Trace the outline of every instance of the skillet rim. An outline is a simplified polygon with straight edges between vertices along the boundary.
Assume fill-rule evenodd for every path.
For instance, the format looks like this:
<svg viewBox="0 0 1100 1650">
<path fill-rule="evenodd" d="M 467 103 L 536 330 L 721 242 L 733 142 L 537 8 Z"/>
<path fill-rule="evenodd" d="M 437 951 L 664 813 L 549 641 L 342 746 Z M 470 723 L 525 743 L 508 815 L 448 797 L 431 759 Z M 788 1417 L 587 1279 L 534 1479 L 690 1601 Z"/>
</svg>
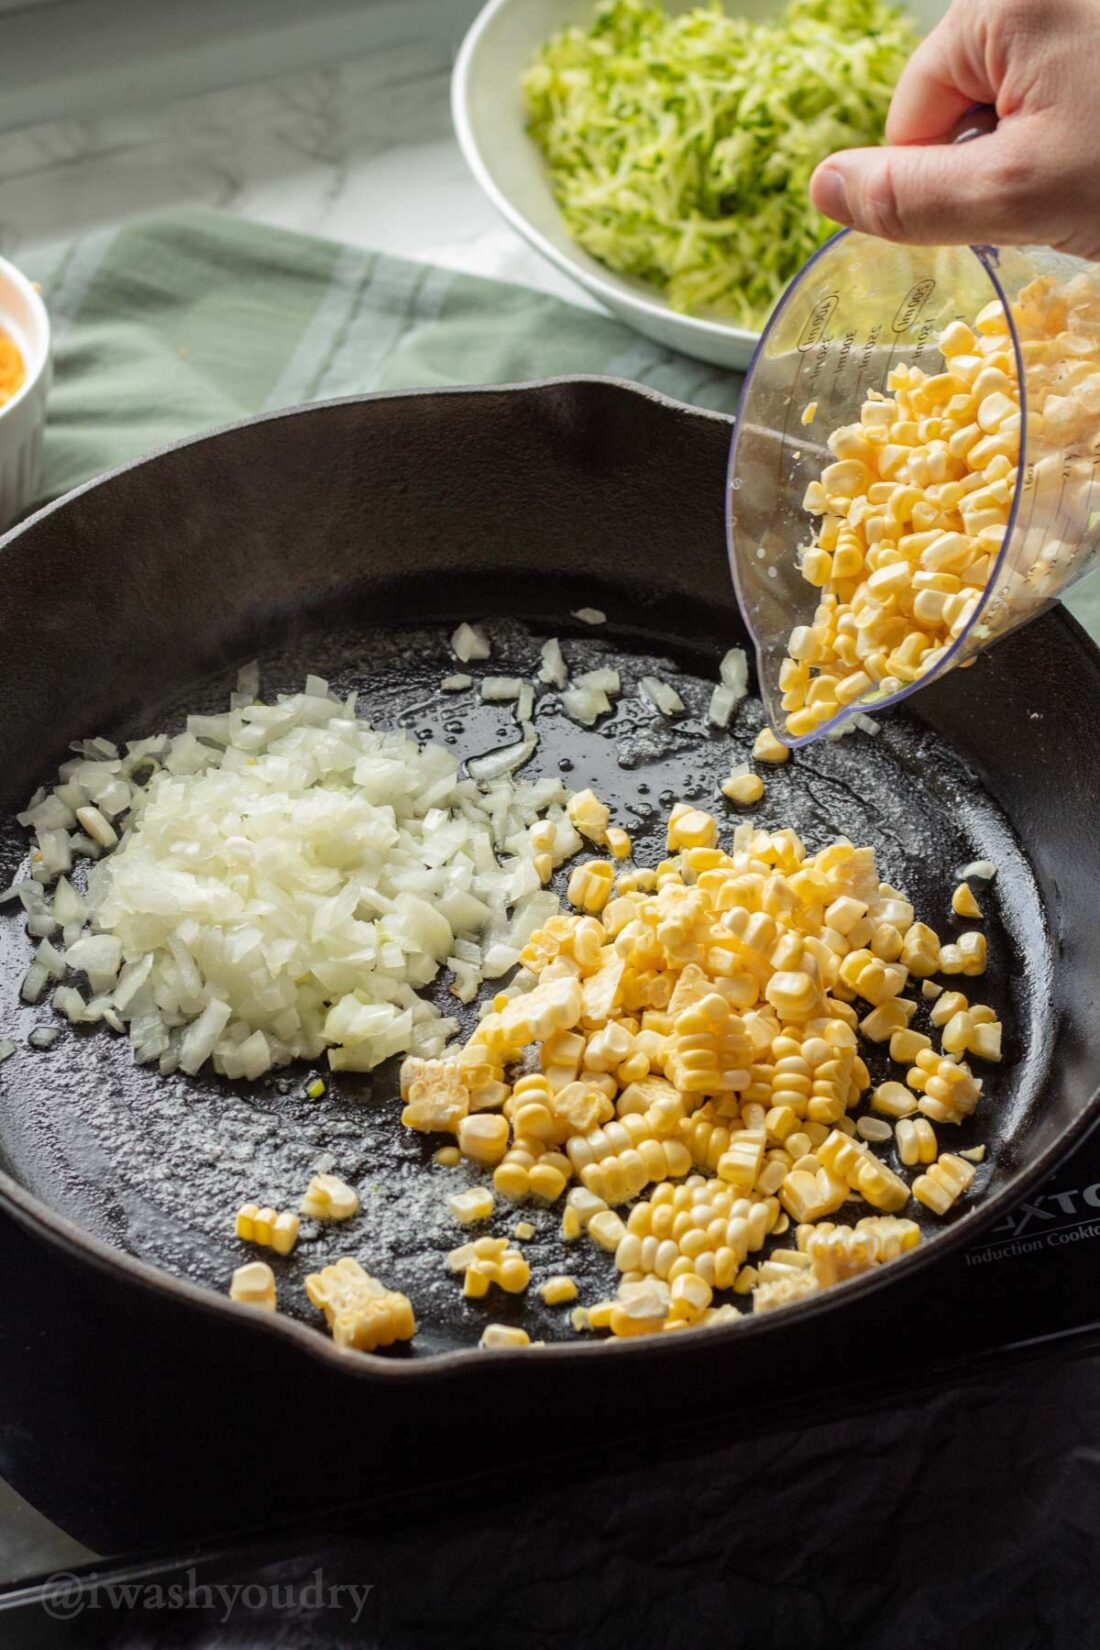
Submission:
<svg viewBox="0 0 1100 1650">
<path fill-rule="evenodd" d="M 445 1381 L 455 1370 L 467 1368 L 472 1347 L 437 1353 L 418 1360 L 371 1357 L 335 1345 L 319 1327 L 279 1313 L 258 1312 L 118 1249 L 43 1202 L 0 1168 L 0 1204 L 22 1227 L 77 1260 L 185 1307 L 258 1336 L 281 1336 L 330 1368 L 350 1373 L 357 1379 L 418 1385 Z M 809 1326 L 812 1318 L 870 1298 L 871 1294 L 964 1247 L 1043 1179 L 1100 1123 L 1100 1079 L 1074 1120 L 1037 1158 L 1015 1171 L 1000 1188 L 899 1259 L 799 1303 L 797 1313 L 747 1314 L 738 1322 L 708 1330 L 706 1344 L 712 1347 L 794 1324 Z M 461 385 L 386 391 L 340 397 L 260 413 L 178 439 L 94 477 L 42 506 L 0 537 L 0 555 L 24 533 L 82 497 L 134 469 L 160 461 L 179 450 L 229 437 L 250 426 L 326 412 L 336 407 L 432 397 L 539 396 L 556 389 L 608 388 L 655 404 L 674 415 L 734 427 L 733 416 L 681 402 L 650 387 L 607 375 L 571 374 L 518 383 Z M 564 1365 L 575 1358 L 662 1359 L 679 1356 L 676 1347 L 694 1345 L 693 1336 L 646 1337 L 545 1343 L 536 1349 L 542 1357 Z M 1100 689 L 1100 651 L 1066 609 L 1060 605 L 1033 622 L 1059 626 Z M 535 1348 L 475 1349 L 494 1366 L 530 1355 Z"/>
</svg>

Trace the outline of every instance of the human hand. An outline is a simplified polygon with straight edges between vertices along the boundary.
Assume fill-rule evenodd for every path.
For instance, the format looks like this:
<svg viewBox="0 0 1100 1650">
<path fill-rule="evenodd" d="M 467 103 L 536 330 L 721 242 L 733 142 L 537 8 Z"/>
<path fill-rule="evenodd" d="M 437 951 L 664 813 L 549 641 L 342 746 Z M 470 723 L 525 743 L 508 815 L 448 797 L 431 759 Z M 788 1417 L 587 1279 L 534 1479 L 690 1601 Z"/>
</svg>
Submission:
<svg viewBox="0 0 1100 1650">
<path fill-rule="evenodd" d="M 1046 244 L 1081 257 L 1100 260 L 1100 0 L 954 0 L 945 17 L 915 51 L 896 87 L 886 127 L 887 147 L 842 151 L 820 164 L 812 178 L 811 197 L 817 209 L 839 222 L 891 240 L 916 244 Z M 949 140 L 967 111 L 979 103 L 996 108 L 997 130 L 954 147 Z"/>
</svg>

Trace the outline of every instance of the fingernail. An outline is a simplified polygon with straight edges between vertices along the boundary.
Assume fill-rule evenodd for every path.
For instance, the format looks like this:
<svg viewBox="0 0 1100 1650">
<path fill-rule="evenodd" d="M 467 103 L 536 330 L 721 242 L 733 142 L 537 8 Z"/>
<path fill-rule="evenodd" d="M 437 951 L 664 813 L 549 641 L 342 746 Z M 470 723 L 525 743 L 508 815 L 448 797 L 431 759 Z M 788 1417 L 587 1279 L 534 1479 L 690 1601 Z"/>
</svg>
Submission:
<svg viewBox="0 0 1100 1650">
<path fill-rule="evenodd" d="M 813 181 L 813 202 L 822 213 L 836 222 L 847 226 L 852 220 L 848 205 L 845 179 L 842 171 L 830 166 L 818 169 Z"/>
</svg>

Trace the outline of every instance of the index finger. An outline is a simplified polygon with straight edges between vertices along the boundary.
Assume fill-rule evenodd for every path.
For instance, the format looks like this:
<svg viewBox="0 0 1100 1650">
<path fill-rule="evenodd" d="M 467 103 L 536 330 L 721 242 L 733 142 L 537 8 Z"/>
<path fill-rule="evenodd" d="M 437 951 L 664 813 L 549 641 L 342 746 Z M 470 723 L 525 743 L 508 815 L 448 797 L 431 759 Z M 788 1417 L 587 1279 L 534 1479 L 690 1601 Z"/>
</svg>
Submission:
<svg viewBox="0 0 1100 1650">
<path fill-rule="evenodd" d="M 962 28 L 953 20 L 959 13 L 954 9 L 916 49 L 899 78 L 886 123 L 886 140 L 893 145 L 929 144 L 948 140 L 967 111 L 977 104 L 995 104 L 997 89 L 990 84 L 982 51 L 967 48 L 979 46 L 977 41 L 968 41 Z"/>
</svg>

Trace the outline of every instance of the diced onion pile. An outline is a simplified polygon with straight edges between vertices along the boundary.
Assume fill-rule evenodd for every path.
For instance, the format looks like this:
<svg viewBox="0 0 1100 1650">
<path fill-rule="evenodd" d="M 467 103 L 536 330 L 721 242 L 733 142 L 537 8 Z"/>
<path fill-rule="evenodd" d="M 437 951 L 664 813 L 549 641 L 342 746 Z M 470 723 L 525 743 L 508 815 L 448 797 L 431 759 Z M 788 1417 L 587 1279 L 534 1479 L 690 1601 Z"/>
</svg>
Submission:
<svg viewBox="0 0 1100 1650">
<path fill-rule="evenodd" d="M 355 695 L 339 701 L 320 678 L 308 678 L 304 692 L 266 704 L 255 702 L 255 677 L 245 675 L 226 715 L 189 717 L 185 733 L 131 742 L 123 752 L 104 739 L 84 743 L 51 792 L 39 792 L 19 820 L 36 831 L 31 874 L 17 889 L 39 947 L 22 991 L 31 1003 L 71 969 L 87 979 L 87 991 L 60 983 L 53 1002 L 73 1022 L 103 1021 L 129 1035 L 138 1061 L 193 1074 L 208 1062 L 227 1077 L 253 1079 L 296 1058 L 327 1057 L 333 1069 L 368 1070 L 397 1053 L 439 1055 L 457 1024 L 419 994 L 446 964 L 460 1000 L 471 1001 L 485 975 L 496 978 L 514 964 L 529 935 L 559 908 L 556 896 L 542 886 L 549 869 L 579 849 L 580 839 L 563 810 L 568 794 L 555 778 L 517 784 L 483 768 L 484 785 L 460 777 L 456 759 L 444 748 L 373 728 L 356 714 Z M 114 849 L 90 872 L 86 896 L 68 880 L 74 859 Z"/>
</svg>

